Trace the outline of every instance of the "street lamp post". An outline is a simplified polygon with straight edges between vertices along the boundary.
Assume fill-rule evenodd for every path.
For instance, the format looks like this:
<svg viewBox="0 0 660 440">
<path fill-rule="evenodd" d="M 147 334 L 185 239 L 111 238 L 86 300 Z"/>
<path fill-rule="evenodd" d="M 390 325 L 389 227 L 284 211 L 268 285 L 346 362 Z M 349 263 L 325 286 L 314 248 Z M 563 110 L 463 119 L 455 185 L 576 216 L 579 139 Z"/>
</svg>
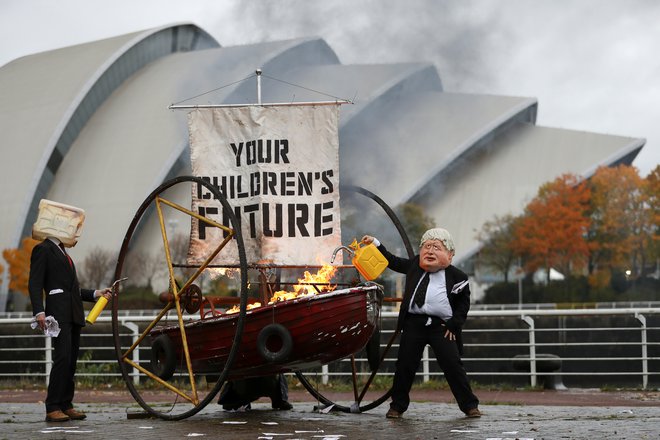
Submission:
<svg viewBox="0 0 660 440">
<path fill-rule="evenodd" d="M 522 309 L 523 294 L 522 283 L 523 273 L 521 261 L 521 257 L 519 257 L 518 260 L 518 301 L 519 309 Z"/>
</svg>

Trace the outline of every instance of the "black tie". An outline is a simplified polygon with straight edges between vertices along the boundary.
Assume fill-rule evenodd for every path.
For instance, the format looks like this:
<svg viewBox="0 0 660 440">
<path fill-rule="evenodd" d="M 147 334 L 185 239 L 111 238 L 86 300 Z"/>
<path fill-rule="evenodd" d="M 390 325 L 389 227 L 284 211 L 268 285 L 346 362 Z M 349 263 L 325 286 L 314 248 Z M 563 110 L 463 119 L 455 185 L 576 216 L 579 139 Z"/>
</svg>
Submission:
<svg viewBox="0 0 660 440">
<path fill-rule="evenodd" d="M 424 305 L 426 296 L 426 292 L 429 284 L 430 279 L 430 275 L 426 272 L 417 288 L 414 299 L 414 303 L 420 308 Z"/>
</svg>

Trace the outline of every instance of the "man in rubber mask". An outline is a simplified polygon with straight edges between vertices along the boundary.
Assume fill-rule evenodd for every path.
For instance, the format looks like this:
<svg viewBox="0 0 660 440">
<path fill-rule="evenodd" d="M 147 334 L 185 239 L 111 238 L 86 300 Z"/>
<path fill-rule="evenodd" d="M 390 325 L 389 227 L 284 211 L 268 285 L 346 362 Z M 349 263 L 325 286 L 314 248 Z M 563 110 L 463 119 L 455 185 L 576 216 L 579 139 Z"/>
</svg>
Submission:
<svg viewBox="0 0 660 440">
<path fill-rule="evenodd" d="M 470 292 L 467 274 L 451 265 L 455 250 L 453 241 L 447 229 L 433 228 L 424 233 L 421 240 L 420 253 L 411 259 L 397 257 L 389 252 L 376 238 L 366 235 L 361 239 L 364 244 L 374 243 L 387 260 L 389 269 L 406 275 L 404 295 L 399 314 L 397 328 L 402 330 L 392 391 L 392 400 L 386 418 L 400 418 L 408 408 L 410 401 L 409 394 L 426 344 L 430 345 L 442 370 L 460 409 L 469 417 L 481 417 L 478 399 L 473 393 L 460 357 L 463 351 L 461 333 L 470 305 Z"/>
</svg>

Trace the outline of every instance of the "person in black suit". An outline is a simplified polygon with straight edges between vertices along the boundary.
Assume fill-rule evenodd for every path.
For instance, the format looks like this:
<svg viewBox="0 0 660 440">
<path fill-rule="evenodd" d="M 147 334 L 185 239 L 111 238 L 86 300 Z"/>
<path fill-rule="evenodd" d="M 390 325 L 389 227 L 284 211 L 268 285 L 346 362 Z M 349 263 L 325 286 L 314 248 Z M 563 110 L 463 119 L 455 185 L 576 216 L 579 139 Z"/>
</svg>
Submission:
<svg viewBox="0 0 660 440">
<path fill-rule="evenodd" d="M 85 319 L 82 301 L 94 302 L 102 295 L 109 300 L 112 296 L 110 287 L 100 290 L 80 289 L 74 264 L 68 255 L 61 241 L 54 237 L 48 237 L 34 247 L 31 256 L 29 281 L 28 285 L 33 312 L 38 326 L 41 330 L 46 330 L 46 316 L 53 316 L 59 325 L 60 331 L 59 335 L 53 338 L 54 353 L 46 400 L 46 421 L 59 422 L 84 419 L 86 415 L 82 412 L 75 410 L 72 403 L 75 390 L 75 375 L 79 349 L 81 330 L 85 325 Z M 44 308 L 43 297 L 45 293 L 46 299 Z"/>
<path fill-rule="evenodd" d="M 387 260 L 389 269 L 406 275 L 404 294 L 396 328 L 402 330 L 392 391 L 392 400 L 386 418 L 400 418 L 408 408 L 410 402 L 409 393 L 426 345 L 430 345 L 461 411 L 468 417 L 480 417 L 479 401 L 472 391 L 461 358 L 463 348 L 461 330 L 466 320 L 470 304 L 470 293 L 467 275 L 451 264 L 455 251 L 453 240 L 447 229 L 433 228 L 423 234 L 420 246 L 420 254 L 410 259 L 398 257 L 392 254 L 375 238 L 367 235 L 362 238 L 364 244 L 374 243 Z"/>
</svg>

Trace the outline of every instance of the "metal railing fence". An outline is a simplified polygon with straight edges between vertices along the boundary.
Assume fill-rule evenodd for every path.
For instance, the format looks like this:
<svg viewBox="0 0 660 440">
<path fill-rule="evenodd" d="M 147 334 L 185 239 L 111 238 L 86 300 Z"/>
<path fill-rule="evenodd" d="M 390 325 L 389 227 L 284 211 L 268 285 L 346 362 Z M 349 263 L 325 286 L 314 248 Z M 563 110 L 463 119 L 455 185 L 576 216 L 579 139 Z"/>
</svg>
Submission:
<svg viewBox="0 0 660 440">
<path fill-rule="evenodd" d="M 551 374 L 571 382 L 570 386 L 604 386 L 620 384 L 633 388 L 647 388 L 660 382 L 660 308 L 620 308 L 613 309 L 474 310 L 470 312 L 464 331 L 465 353 L 463 360 L 470 379 L 479 382 L 538 386 L 539 379 Z M 35 333 L 29 329 L 30 317 L 0 318 L 0 377 L 47 383 L 52 361 L 51 339 Z M 82 334 L 78 377 L 89 377 L 101 381 L 120 377 L 110 325 L 111 317 L 106 313 L 98 318 L 96 325 L 86 327 Z M 127 349 L 156 314 L 141 312 L 120 317 L 122 345 Z M 318 376 L 325 382 L 334 377 L 345 377 L 351 375 L 350 360 L 346 359 L 304 373 Z M 442 377 L 442 373 L 427 347 L 422 360 L 421 377 L 425 381 Z M 393 311 L 382 312 L 381 329 L 381 348 L 385 347 L 393 332 L 397 313 Z M 379 370 L 380 375 L 393 375 L 398 345 L 394 344 Z M 133 361 L 147 363 L 150 358 L 150 348 L 143 343 L 133 354 Z M 361 376 L 368 376 L 370 372 L 365 353 L 357 353 L 355 361 Z M 561 369 L 549 372 L 540 367 L 548 355 L 561 363 Z M 515 363 L 521 356 L 527 369 L 516 368 Z M 137 372 L 132 375 L 135 384 L 145 377 Z"/>
</svg>

